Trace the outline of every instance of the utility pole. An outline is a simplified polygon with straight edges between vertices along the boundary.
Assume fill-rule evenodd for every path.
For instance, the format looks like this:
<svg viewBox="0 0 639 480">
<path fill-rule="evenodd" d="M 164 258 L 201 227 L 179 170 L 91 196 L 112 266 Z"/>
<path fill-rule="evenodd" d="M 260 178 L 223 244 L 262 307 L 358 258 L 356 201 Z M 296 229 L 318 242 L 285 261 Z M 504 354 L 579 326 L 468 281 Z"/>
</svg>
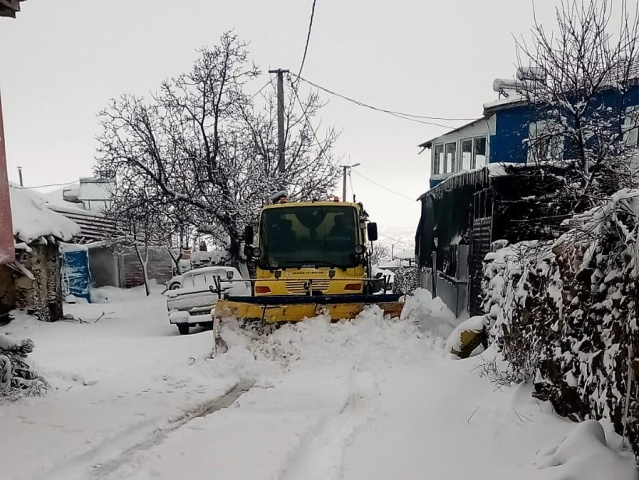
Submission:
<svg viewBox="0 0 639 480">
<path fill-rule="evenodd" d="M 289 70 L 279 69 L 274 70 L 269 70 L 269 73 L 276 73 L 277 75 L 278 120 L 278 173 L 283 174 L 285 169 L 284 126 L 284 103 L 283 80 L 283 74 L 289 72 Z"/>
<path fill-rule="evenodd" d="M 23 183 L 22 168 L 21 166 L 18 166 L 19 177 L 19 181 L 20 187 L 23 187 Z"/>
<path fill-rule="evenodd" d="M 342 199 L 345 203 L 346 199 L 347 183 L 346 181 L 347 177 L 347 171 L 349 175 L 350 173 L 350 169 L 356 167 L 360 165 L 360 163 L 355 163 L 357 164 L 350 165 L 346 165 L 342 166 L 343 170 L 343 192 Z"/>
</svg>

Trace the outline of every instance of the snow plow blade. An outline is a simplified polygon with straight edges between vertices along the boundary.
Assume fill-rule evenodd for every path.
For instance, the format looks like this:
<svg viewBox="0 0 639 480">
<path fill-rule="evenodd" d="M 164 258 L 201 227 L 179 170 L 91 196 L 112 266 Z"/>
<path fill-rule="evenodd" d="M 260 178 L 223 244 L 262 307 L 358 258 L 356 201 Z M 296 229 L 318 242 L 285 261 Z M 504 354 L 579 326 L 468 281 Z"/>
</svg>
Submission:
<svg viewBox="0 0 639 480">
<path fill-rule="evenodd" d="M 404 304 L 400 299 L 401 294 L 369 295 L 356 294 L 352 295 L 328 295 L 306 296 L 277 295 L 269 296 L 230 296 L 217 302 L 214 312 L 214 318 L 222 319 L 234 317 L 245 321 L 257 321 L 270 324 L 285 322 L 295 322 L 325 313 L 329 315 L 332 321 L 344 319 L 354 319 L 368 305 L 377 305 L 388 315 L 392 317 L 399 317 Z"/>
</svg>

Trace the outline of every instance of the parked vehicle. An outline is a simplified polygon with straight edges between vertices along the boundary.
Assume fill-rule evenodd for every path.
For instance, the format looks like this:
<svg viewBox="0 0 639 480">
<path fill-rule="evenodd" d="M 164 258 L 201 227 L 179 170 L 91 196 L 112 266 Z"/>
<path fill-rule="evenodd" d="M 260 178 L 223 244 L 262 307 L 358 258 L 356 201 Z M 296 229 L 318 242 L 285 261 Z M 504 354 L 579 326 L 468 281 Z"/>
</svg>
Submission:
<svg viewBox="0 0 639 480">
<path fill-rule="evenodd" d="M 176 275 L 171 278 L 167 283 L 166 281 L 166 290 L 173 290 L 181 288 L 181 287 L 183 276 L 181 273 L 180 275 Z"/>
<path fill-rule="evenodd" d="M 219 297 L 216 290 L 219 285 L 222 294 L 239 295 L 250 295 L 250 282 L 244 281 L 238 270 L 233 267 L 225 266 L 216 266 L 193 269 L 183 274 L 178 288 L 170 289 L 165 292 L 167 299 L 167 308 L 169 315 L 169 322 L 176 325 L 180 334 L 188 334 L 191 326 L 198 325 L 206 327 L 212 326 L 212 312 Z"/>
</svg>

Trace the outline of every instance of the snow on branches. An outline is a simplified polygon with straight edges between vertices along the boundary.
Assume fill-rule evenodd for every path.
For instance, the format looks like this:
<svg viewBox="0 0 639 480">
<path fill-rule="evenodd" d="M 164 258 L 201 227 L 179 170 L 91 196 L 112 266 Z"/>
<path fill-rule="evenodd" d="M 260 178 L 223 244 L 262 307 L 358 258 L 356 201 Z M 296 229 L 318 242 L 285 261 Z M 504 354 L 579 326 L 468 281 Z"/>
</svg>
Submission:
<svg viewBox="0 0 639 480">
<path fill-rule="evenodd" d="M 548 163 L 575 162 L 581 174 L 579 181 L 580 200 L 574 212 L 584 211 L 621 188 L 635 187 L 631 161 L 636 152 L 639 123 L 637 85 L 639 78 L 639 15 L 636 10 L 632 16 L 624 0 L 613 11 L 619 16 L 613 18 L 612 2 L 608 0 L 563 0 L 556 11 L 556 28 L 552 31 L 535 19 L 530 42 L 523 39 L 516 42 L 519 62 L 518 75 L 518 93 L 534 110 L 528 141 L 528 163 L 542 165 Z M 615 25 L 617 30 L 613 36 L 611 31 Z"/>
<path fill-rule="evenodd" d="M 285 110 L 286 167 L 284 172 L 278 172 L 277 123 L 277 101 L 274 94 L 262 96 L 263 106 L 256 106 L 256 95 L 249 95 L 246 91 L 261 72 L 249 60 L 246 44 L 231 33 L 224 33 L 217 46 L 202 49 L 190 71 L 163 82 L 158 93 L 147 100 L 129 94 L 112 101 L 100 114 L 103 131 L 99 138 L 97 172 L 114 177 L 123 207 L 143 195 L 142 212 L 149 206 L 156 206 L 167 216 L 174 216 L 175 228 L 188 226 L 200 233 L 212 235 L 218 242 L 226 245 L 232 258 L 238 260 L 243 227 L 254 220 L 255 213 L 275 191 L 286 189 L 290 198 L 314 198 L 331 191 L 339 174 L 331 150 L 338 133 L 329 127 L 322 139 L 312 122 L 323 105 L 315 92 L 301 99 L 295 83 Z"/>
<path fill-rule="evenodd" d="M 17 342 L 5 336 L 0 335 L 0 399 L 4 398 L 12 400 L 25 396 L 43 395 L 49 387 L 46 381 L 36 373 L 26 359 L 27 355 L 33 351 L 33 342 L 29 339 L 22 340 L 21 342 Z"/>
</svg>

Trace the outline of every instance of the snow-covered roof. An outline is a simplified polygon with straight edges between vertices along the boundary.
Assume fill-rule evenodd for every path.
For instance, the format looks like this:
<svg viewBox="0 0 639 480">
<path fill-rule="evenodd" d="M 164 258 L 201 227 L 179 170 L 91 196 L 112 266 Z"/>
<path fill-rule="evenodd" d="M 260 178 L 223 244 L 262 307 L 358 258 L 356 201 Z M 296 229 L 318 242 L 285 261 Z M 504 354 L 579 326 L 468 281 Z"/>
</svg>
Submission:
<svg viewBox="0 0 639 480">
<path fill-rule="evenodd" d="M 80 232 L 80 228 L 76 223 L 60 214 L 53 211 L 46 207 L 47 199 L 42 195 L 30 189 L 11 187 L 10 192 L 13 227 L 13 233 L 16 240 L 27 243 L 31 243 L 41 237 L 52 236 L 64 241 L 70 241 L 72 237 Z"/>
<path fill-rule="evenodd" d="M 60 206 L 68 208 L 77 209 L 82 210 L 82 205 L 78 202 L 70 202 L 65 199 L 65 194 L 72 191 L 74 192 L 76 197 L 79 192 L 79 183 L 74 183 L 42 194 L 42 196 L 46 198 L 48 202 L 52 205 Z"/>
<path fill-rule="evenodd" d="M 480 122 L 486 121 L 490 115 L 485 115 L 461 126 L 451 130 L 443 134 L 426 141 L 418 145 L 424 149 L 431 148 L 432 144 L 442 137 L 458 132 L 473 126 Z"/>
<path fill-rule="evenodd" d="M 489 102 L 483 104 L 484 113 L 486 114 L 494 112 L 494 111 L 506 108 L 510 108 L 521 105 L 525 104 L 527 101 L 523 95 L 519 94 L 514 94 L 510 96 L 502 98 Z"/>
</svg>

